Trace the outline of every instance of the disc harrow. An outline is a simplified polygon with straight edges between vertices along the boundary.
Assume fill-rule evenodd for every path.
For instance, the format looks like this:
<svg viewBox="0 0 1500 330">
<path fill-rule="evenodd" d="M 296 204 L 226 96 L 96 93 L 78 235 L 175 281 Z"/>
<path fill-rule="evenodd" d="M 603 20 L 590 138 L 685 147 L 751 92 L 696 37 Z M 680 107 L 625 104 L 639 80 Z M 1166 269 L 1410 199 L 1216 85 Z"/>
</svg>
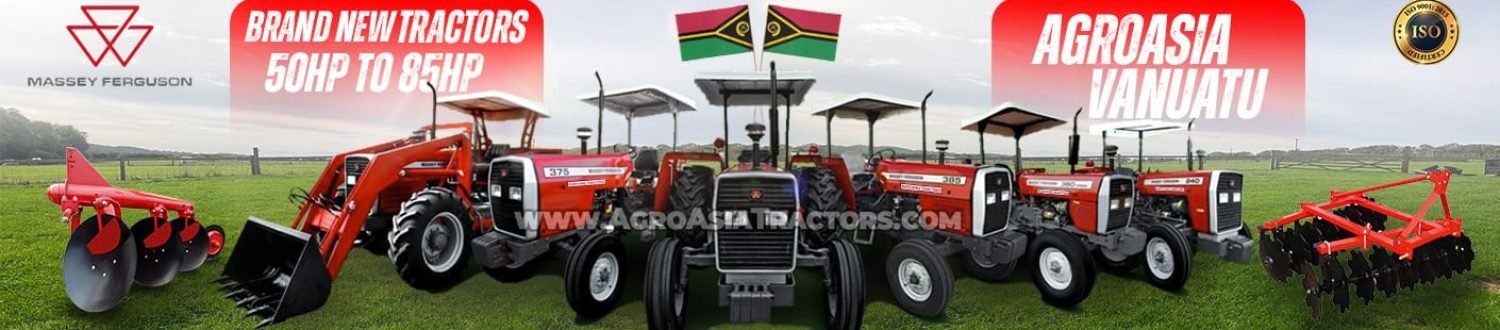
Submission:
<svg viewBox="0 0 1500 330">
<path fill-rule="evenodd" d="M 1329 296 L 1334 306 L 1343 313 L 1351 306 L 1351 295 L 1368 306 L 1379 292 L 1391 298 L 1401 289 L 1414 289 L 1418 283 L 1431 283 L 1470 270 L 1474 257 L 1471 239 L 1462 233 L 1462 220 L 1450 213 L 1446 192 L 1451 173 L 1436 171 L 1412 178 L 1350 191 L 1332 191 L 1330 201 L 1321 204 L 1303 203 L 1300 211 L 1265 223 L 1260 228 L 1260 254 L 1263 267 L 1273 280 L 1284 283 L 1293 275 L 1300 275 L 1306 302 L 1314 319 L 1323 316 L 1325 296 Z M 1417 212 L 1408 214 L 1378 203 L 1367 195 L 1371 192 L 1423 181 L 1433 183 L 1433 190 Z M 1435 206 L 1441 206 L 1442 218 L 1428 221 L 1425 216 Z M 1403 223 L 1388 228 L 1388 219 Z"/>
<path fill-rule="evenodd" d="M 70 223 L 70 235 L 62 262 L 64 286 L 69 298 L 76 307 L 87 312 L 100 312 L 108 310 L 119 304 L 133 284 L 151 287 L 166 285 L 179 272 L 192 270 L 217 256 L 223 244 L 224 232 L 217 226 L 204 226 L 196 220 L 192 202 L 138 191 L 113 187 L 90 164 L 78 149 L 66 148 L 66 178 L 64 182 L 52 185 L 47 190 L 48 200 L 60 206 L 63 221 Z M 147 210 L 149 216 L 127 226 L 121 216 L 123 209 Z M 93 209 L 93 215 L 83 216 L 85 207 Z"/>
</svg>

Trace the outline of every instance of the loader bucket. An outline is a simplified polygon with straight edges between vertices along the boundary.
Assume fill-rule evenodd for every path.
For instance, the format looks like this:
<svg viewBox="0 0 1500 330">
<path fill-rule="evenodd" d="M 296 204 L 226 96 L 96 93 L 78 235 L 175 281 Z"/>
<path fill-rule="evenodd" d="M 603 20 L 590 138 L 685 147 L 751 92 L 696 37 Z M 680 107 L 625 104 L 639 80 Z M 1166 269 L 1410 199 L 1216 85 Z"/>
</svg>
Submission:
<svg viewBox="0 0 1500 330">
<path fill-rule="evenodd" d="M 247 309 L 246 316 L 255 316 L 261 318 L 260 327 L 271 324 L 320 308 L 326 301 L 330 292 L 331 280 L 316 241 L 308 234 L 256 218 L 250 217 L 240 235 L 233 253 L 230 258 L 219 281 L 228 298 L 238 306 Z"/>
</svg>

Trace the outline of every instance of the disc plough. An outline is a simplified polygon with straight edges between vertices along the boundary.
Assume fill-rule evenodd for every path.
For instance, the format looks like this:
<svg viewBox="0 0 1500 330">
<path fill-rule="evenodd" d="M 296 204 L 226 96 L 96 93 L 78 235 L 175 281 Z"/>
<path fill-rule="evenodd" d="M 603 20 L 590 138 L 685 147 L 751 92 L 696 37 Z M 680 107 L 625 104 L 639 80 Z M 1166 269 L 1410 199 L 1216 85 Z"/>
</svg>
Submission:
<svg viewBox="0 0 1500 330">
<path fill-rule="evenodd" d="M 1348 191 L 1333 191 L 1329 201 L 1321 204 L 1302 203 L 1298 212 L 1267 222 L 1259 228 L 1261 262 L 1268 274 L 1276 281 L 1285 283 L 1293 275 L 1302 275 L 1301 283 L 1314 319 L 1322 316 L 1325 296 L 1329 296 L 1340 312 L 1347 311 L 1351 303 L 1350 293 L 1368 305 L 1379 292 L 1390 298 L 1400 289 L 1413 289 L 1417 283 L 1430 283 L 1439 278 L 1447 278 L 1470 269 L 1474 256 L 1470 238 L 1462 233 L 1462 219 L 1451 214 L 1446 194 L 1451 173 L 1437 170 L 1414 178 Z M 1433 190 L 1416 213 L 1409 214 L 1378 203 L 1366 193 L 1424 181 L 1433 183 Z M 1432 221 L 1425 217 L 1434 206 L 1441 206 L 1442 217 Z M 1388 220 L 1396 220 L 1388 226 Z"/>
<path fill-rule="evenodd" d="M 196 269 L 209 259 L 215 258 L 223 247 L 224 231 L 216 225 L 204 226 L 197 221 L 191 202 L 138 191 L 113 187 L 90 164 L 78 150 L 70 147 L 66 149 L 66 182 L 51 185 L 47 190 L 48 200 L 60 206 L 63 221 L 70 223 L 70 235 L 63 257 L 64 288 L 75 307 L 88 312 L 102 312 L 118 305 L 134 283 L 149 287 L 157 287 L 172 281 L 176 273 Z M 122 209 L 148 210 L 148 216 L 127 227 Z M 92 209 L 92 215 L 84 216 L 85 208 Z"/>
</svg>

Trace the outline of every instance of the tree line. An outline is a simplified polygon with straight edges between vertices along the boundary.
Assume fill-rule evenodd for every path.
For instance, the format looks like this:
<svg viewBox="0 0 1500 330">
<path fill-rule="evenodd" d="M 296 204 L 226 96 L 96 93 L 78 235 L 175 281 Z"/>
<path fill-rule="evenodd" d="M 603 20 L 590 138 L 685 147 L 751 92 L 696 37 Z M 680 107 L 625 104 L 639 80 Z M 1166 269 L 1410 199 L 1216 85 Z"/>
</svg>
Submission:
<svg viewBox="0 0 1500 330">
<path fill-rule="evenodd" d="M 35 158 L 48 159 L 59 159 L 63 157 L 65 147 L 75 147 L 82 151 L 87 151 L 89 147 L 86 133 L 70 125 L 61 125 L 39 121 L 32 121 L 13 108 L 0 108 L 0 160 L 18 160 Z"/>
</svg>

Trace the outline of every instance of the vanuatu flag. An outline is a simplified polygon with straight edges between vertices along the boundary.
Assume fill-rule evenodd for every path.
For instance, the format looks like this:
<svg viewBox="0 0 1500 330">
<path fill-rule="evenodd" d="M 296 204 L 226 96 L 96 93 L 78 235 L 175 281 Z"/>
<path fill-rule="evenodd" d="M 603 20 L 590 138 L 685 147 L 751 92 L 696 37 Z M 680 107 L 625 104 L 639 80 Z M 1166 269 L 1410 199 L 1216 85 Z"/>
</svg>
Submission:
<svg viewBox="0 0 1500 330">
<path fill-rule="evenodd" d="M 753 48 L 750 21 L 748 15 L 748 5 L 730 7 L 675 15 L 679 36 L 681 60 L 685 61 L 717 56 L 751 52 Z"/>
<path fill-rule="evenodd" d="M 766 21 L 764 40 L 764 51 L 833 61 L 835 57 L 841 15 L 836 14 L 817 12 L 770 5 Z"/>
</svg>

